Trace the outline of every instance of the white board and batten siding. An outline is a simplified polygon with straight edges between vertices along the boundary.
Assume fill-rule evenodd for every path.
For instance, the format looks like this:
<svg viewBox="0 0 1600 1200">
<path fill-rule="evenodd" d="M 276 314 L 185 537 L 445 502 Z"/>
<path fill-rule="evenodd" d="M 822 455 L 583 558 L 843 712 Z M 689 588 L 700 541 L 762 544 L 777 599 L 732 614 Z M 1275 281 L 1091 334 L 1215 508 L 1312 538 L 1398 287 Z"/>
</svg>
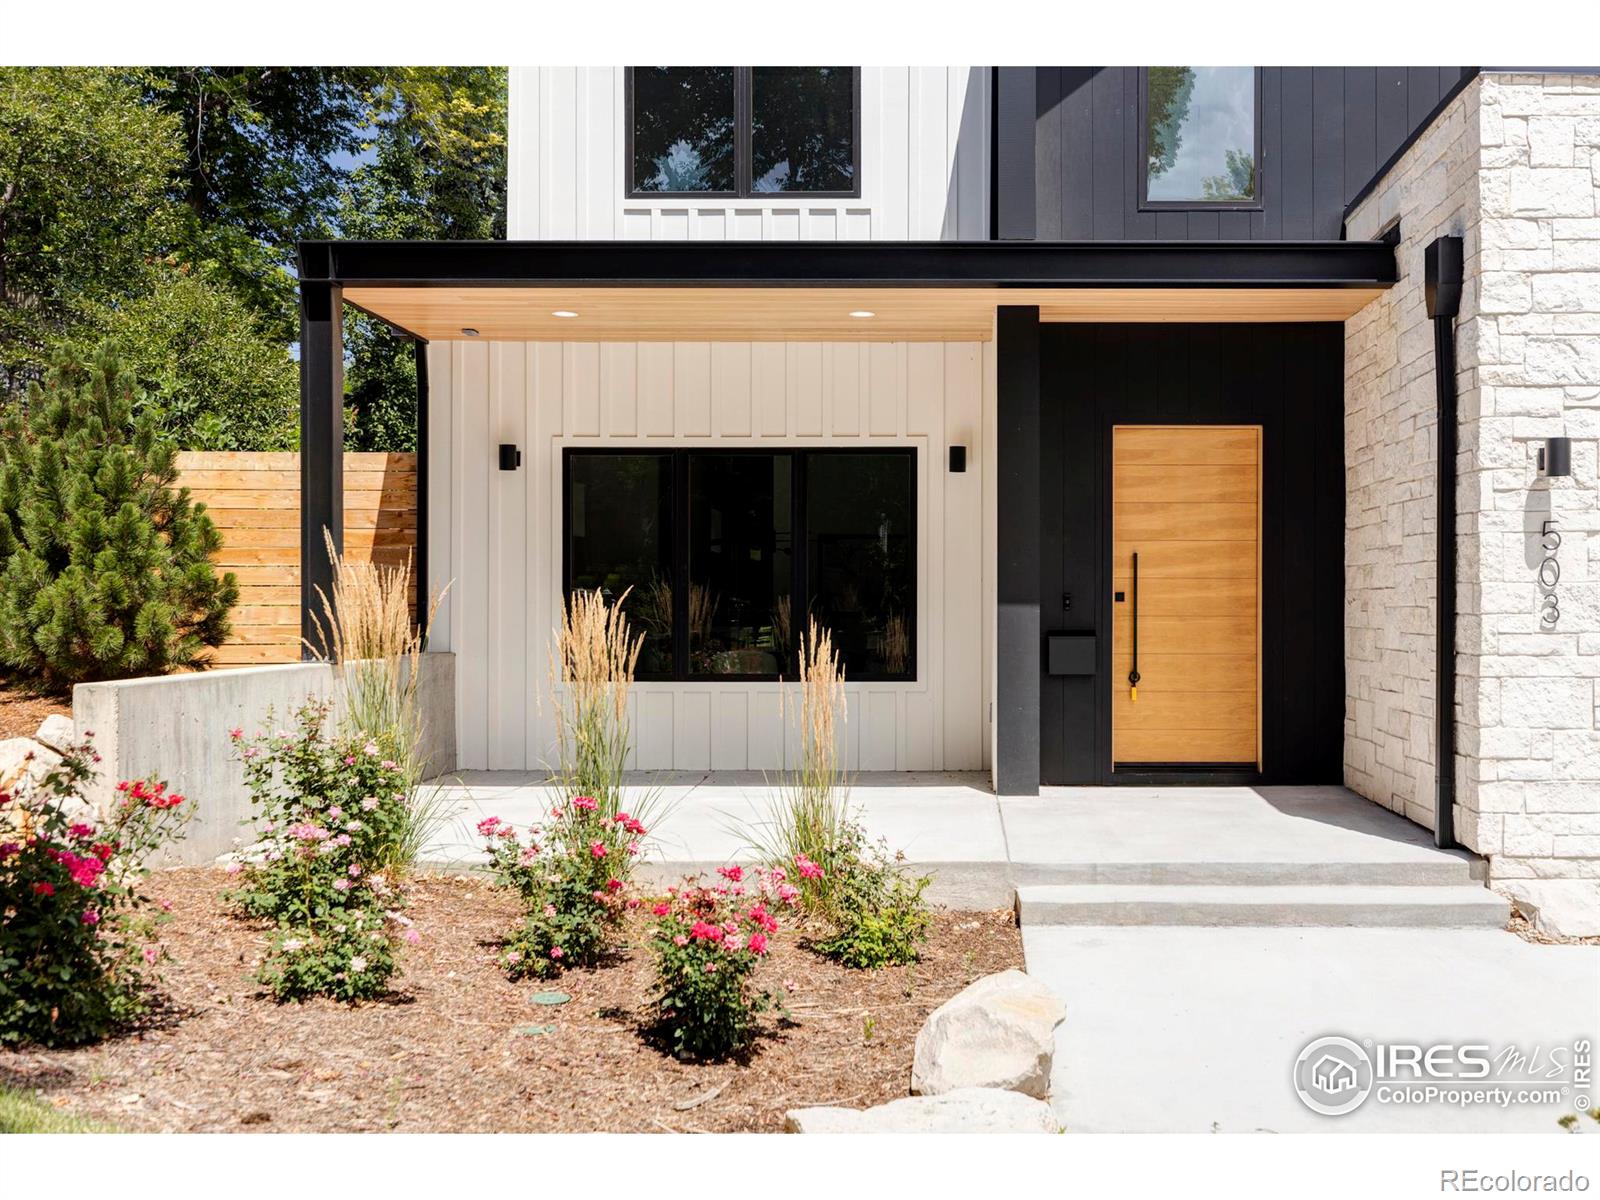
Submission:
<svg viewBox="0 0 1600 1200">
<path fill-rule="evenodd" d="M 852 770 L 979 770 L 990 759 L 987 712 L 992 683 L 993 343 L 453 342 L 429 346 L 429 585 L 452 585 L 435 627 L 435 647 L 456 652 L 460 767 L 538 770 L 552 754 L 547 645 L 561 604 L 561 453 L 568 446 L 910 446 L 918 449 L 917 672 L 916 682 L 847 684 L 849 712 L 841 737 Z M 533 67 L 510 72 L 509 236 L 514 239 L 954 240 L 988 237 L 989 73 L 986 67 L 863 67 L 860 198 L 627 198 L 624 69 Z M 643 769 L 777 769 L 793 754 L 779 683 L 638 683 L 632 696 L 636 767 Z M 521 471 L 496 470 L 496 447 L 505 441 L 524 447 Z M 968 471 L 949 475 L 944 459 L 950 443 L 968 446 Z"/>
<path fill-rule="evenodd" d="M 846 199 L 796 197 L 629 199 L 627 195 L 624 67 L 592 67 L 513 67 L 509 77 L 508 235 L 511 239 L 784 240 L 982 240 L 989 236 L 988 202 L 990 98 L 989 67 L 861 67 L 861 197 Z"/>
<path fill-rule="evenodd" d="M 430 496 L 429 530 L 430 585 L 452 587 L 435 627 L 435 648 L 454 650 L 457 664 L 459 767 L 536 770 L 550 761 L 553 744 L 546 647 L 561 604 L 561 460 L 563 448 L 583 446 L 911 446 L 917 453 L 917 680 L 847 685 L 849 717 L 840 736 L 852 771 L 981 770 L 989 760 L 992 521 L 986 517 L 992 475 L 993 343 L 644 343 L 452 342 L 429 345 Z M 793 723 L 784 718 L 780 683 L 647 682 L 634 689 L 635 767 L 649 770 L 778 769 L 793 755 Z M 496 470 L 497 445 L 506 441 L 525 449 L 522 470 Z M 968 446 L 968 471 L 948 473 L 946 446 Z"/>
</svg>

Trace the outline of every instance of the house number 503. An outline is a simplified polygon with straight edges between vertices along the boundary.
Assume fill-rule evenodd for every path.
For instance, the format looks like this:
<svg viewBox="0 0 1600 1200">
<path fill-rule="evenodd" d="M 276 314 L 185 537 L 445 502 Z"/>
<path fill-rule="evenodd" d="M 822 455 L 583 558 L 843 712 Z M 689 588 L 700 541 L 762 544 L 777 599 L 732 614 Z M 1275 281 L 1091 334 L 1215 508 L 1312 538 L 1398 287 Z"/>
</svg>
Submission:
<svg viewBox="0 0 1600 1200">
<path fill-rule="evenodd" d="M 1543 627 L 1550 628 L 1556 625 L 1560 617 L 1559 601 L 1557 591 L 1561 573 L 1557 554 L 1562 541 L 1561 535 L 1555 528 L 1555 520 L 1544 520 L 1542 527 L 1541 545 L 1545 555 L 1538 568 L 1538 582 L 1542 592 L 1540 607 L 1540 622 Z"/>
</svg>

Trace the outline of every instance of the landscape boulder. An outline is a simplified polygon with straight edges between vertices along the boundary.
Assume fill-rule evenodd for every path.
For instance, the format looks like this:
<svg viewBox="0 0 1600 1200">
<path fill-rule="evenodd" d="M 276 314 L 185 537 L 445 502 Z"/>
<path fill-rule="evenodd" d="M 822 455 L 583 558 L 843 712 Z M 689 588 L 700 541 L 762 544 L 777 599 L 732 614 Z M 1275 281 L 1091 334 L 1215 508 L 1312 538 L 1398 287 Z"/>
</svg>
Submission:
<svg viewBox="0 0 1600 1200">
<path fill-rule="evenodd" d="M 1552 937 L 1565 939 L 1600 935 L 1600 880 L 1520 880 L 1502 883 L 1499 887 L 1511 900 L 1516 910 L 1528 920 L 1539 933 Z"/>
<path fill-rule="evenodd" d="M 935 1010 L 926 1021 L 916 1038 L 911 1089 L 915 1095 L 940 1095 L 960 1089 L 1003 1089 L 1042 1099 L 1048 1095 L 1054 1050 L 1054 1029 L 1067 1015 L 1062 1001 L 1042 983 L 1018 970 L 1012 969 L 979 979 Z"/>
<path fill-rule="evenodd" d="M 61 755 L 51 748 L 26 737 L 14 737 L 0 741 L 0 790 L 13 791 L 19 789 L 25 781 L 38 779 L 61 761 Z"/>
<path fill-rule="evenodd" d="M 937 1095 L 911 1096 L 863 1110 L 825 1106 L 789 1110 L 785 1116 L 785 1132 L 808 1134 L 966 1134 L 1057 1133 L 1060 1127 L 1049 1104 L 1014 1091 L 985 1088 L 963 1088 Z"/>
<path fill-rule="evenodd" d="M 34 736 L 33 740 L 59 753 L 65 753 L 76 743 L 76 734 L 73 719 L 57 713 L 53 713 L 44 718 Z"/>
</svg>

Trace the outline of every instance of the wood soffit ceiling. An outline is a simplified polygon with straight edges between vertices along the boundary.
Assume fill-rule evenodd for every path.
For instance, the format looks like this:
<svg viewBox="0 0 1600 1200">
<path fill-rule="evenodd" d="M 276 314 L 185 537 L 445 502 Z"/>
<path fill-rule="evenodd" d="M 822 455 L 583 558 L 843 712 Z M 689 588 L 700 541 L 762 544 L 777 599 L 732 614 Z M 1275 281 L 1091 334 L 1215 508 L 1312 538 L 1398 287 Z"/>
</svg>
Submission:
<svg viewBox="0 0 1600 1200">
<path fill-rule="evenodd" d="M 1307 287 L 972 288 L 423 286 L 346 286 L 344 301 L 429 341 L 466 340 L 470 328 L 483 340 L 586 341 L 985 341 L 992 337 L 995 307 L 1002 304 L 1038 305 L 1043 322 L 1341 322 L 1384 293 L 1381 286 Z M 872 317 L 852 317 L 852 312 L 871 312 Z"/>
</svg>

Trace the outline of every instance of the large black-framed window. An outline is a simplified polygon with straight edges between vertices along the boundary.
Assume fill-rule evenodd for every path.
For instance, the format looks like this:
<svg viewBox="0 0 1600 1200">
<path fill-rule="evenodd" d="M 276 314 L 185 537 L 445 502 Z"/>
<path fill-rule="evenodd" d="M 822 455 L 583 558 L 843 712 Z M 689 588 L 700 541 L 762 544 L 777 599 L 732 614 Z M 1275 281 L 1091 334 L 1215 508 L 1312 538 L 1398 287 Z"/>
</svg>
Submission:
<svg viewBox="0 0 1600 1200">
<path fill-rule="evenodd" d="M 856 67 L 631 67 L 626 69 L 627 190 L 630 198 L 759 197 L 770 195 L 855 198 L 861 195 L 861 115 L 860 70 Z"/>
<path fill-rule="evenodd" d="M 1143 210 L 1259 211 L 1262 207 L 1261 87 L 1259 67 L 1141 67 L 1139 71 L 1139 207 Z"/>
<path fill-rule="evenodd" d="M 916 678 L 916 540 L 917 450 L 907 447 L 614 449 L 571 447 L 563 455 L 563 591 L 598 590 L 622 603 L 632 629 L 646 635 L 637 675 L 642 679 L 692 681 L 793 679 L 797 673 L 798 636 L 812 616 L 830 631 L 849 680 L 910 681 Z"/>
</svg>

